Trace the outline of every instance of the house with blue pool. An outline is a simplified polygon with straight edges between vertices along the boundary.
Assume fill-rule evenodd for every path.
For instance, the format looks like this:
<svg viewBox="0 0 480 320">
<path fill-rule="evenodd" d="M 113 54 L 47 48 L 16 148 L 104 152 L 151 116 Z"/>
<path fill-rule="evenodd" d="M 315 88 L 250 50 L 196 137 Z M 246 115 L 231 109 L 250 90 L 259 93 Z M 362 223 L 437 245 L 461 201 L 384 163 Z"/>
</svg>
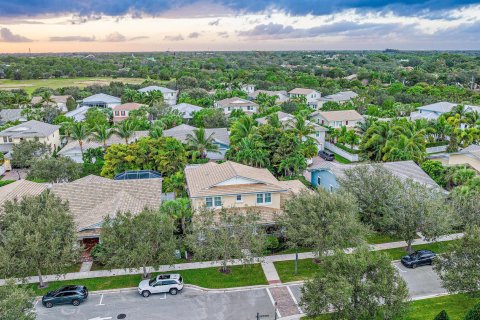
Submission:
<svg viewBox="0 0 480 320">
<path fill-rule="evenodd" d="M 381 164 L 368 164 L 364 163 L 350 164 L 342 164 L 331 161 L 326 161 L 320 158 L 315 158 L 314 161 L 307 170 L 306 177 L 314 187 L 322 187 L 329 191 L 333 191 L 339 187 L 338 179 L 344 176 L 345 170 L 360 166 L 369 166 L 380 165 L 382 166 L 396 176 L 402 179 L 411 179 L 427 186 L 439 188 L 438 184 L 413 161 L 404 161 L 388 162 Z"/>
</svg>

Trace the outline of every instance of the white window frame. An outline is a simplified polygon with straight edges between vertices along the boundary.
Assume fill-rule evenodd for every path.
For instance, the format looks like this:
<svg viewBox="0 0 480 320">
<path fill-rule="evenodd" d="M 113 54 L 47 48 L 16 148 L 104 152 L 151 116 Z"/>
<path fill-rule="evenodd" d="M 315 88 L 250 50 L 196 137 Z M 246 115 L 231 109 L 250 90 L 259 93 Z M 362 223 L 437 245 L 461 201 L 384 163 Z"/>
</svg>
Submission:
<svg viewBox="0 0 480 320">
<path fill-rule="evenodd" d="M 205 200 L 205 206 L 208 208 L 212 208 L 214 204 L 214 202 L 213 197 L 206 197 Z M 210 205 L 208 204 L 210 201 Z"/>
<path fill-rule="evenodd" d="M 271 204 L 272 202 L 272 193 L 258 193 L 256 196 L 256 203 L 259 204 Z M 270 201 L 267 201 L 267 195 L 269 195 Z M 262 201 L 259 201 L 260 200 Z"/>
<path fill-rule="evenodd" d="M 214 202 L 213 203 L 215 207 L 221 207 L 222 205 L 222 197 L 220 196 L 217 196 L 213 197 L 213 199 Z M 218 204 L 217 205 L 217 200 L 220 203 Z"/>
<path fill-rule="evenodd" d="M 236 202 L 238 203 L 239 202 L 243 202 L 243 196 L 241 194 L 237 194 L 236 197 Z"/>
</svg>

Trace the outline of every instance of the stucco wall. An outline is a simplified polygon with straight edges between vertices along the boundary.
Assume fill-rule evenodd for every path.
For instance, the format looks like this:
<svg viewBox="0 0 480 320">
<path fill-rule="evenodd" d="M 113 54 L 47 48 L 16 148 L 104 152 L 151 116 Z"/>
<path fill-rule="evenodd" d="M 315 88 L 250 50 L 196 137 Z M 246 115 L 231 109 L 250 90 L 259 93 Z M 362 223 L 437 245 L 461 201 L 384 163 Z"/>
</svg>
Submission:
<svg viewBox="0 0 480 320">
<path fill-rule="evenodd" d="M 227 208 L 232 207 L 241 207 L 239 208 L 248 207 L 266 207 L 274 209 L 280 209 L 280 193 L 272 193 L 272 200 L 271 204 L 267 204 L 261 205 L 256 203 L 256 194 L 242 194 L 242 202 L 236 202 L 236 195 L 226 196 L 222 196 L 222 205 Z M 198 209 L 205 205 L 205 198 L 191 198 L 193 208 Z"/>
</svg>

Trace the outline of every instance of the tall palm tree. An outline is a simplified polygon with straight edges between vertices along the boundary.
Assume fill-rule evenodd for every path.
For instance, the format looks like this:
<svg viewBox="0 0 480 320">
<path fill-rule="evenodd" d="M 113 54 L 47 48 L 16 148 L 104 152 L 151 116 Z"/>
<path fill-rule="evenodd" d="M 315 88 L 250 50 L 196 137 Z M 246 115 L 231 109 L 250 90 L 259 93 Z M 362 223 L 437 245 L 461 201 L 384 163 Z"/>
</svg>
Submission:
<svg viewBox="0 0 480 320">
<path fill-rule="evenodd" d="M 175 219 L 180 220 L 181 229 L 181 233 L 184 235 L 186 231 L 186 221 L 192 218 L 193 212 L 190 206 L 190 202 L 188 198 L 179 198 L 174 200 L 170 200 L 163 202 L 160 208 L 160 211 L 165 213 Z"/>
<path fill-rule="evenodd" d="M 43 105 L 47 105 L 47 106 L 55 103 L 56 102 L 52 99 L 52 95 L 50 91 L 45 91 L 40 94 L 41 99 L 40 104 Z"/>
<path fill-rule="evenodd" d="M 239 145 L 239 149 L 235 156 L 235 161 L 239 162 L 246 165 L 257 167 L 265 167 L 269 164 L 268 153 L 263 144 L 261 140 L 255 138 L 249 137 L 245 137 L 240 141 Z"/>
<path fill-rule="evenodd" d="M 103 144 L 104 149 L 106 149 L 107 145 L 106 141 L 113 135 L 114 131 L 114 130 L 104 123 L 103 125 L 96 125 L 93 132 L 91 134 L 91 140 L 99 142 L 102 142 Z"/>
<path fill-rule="evenodd" d="M 204 128 L 198 128 L 193 131 L 193 134 L 189 133 L 186 137 L 188 145 L 200 154 L 200 158 L 205 159 L 207 152 L 219 152 L 218 149 L 219 149 L 217 144 L 215 144 L 214 133 L 207 136 L 206 132 Z"/>
<path fill-rule="evenodd" d="M 255 134 L 257 128 L 256 126 L 256 122 L 251 116 L 243 115 L 236 121 L 232 125 L 230 139 L 232 144 L 235 145 L 237 144 L 244 138 Z"/>
<path fill-rule="evenodd" d="M 303 138 L 306 137 L 315 132 L 313 125 L 301 115 L 297 114 L 294 118 L 293 122 L 293 128 L 299 138 L 300 141 L 303 141 Z"/>
<path fill-rule="evenodd" d="M 386 122 L 377 122 L 370 126 L 367 130 L 362 140 L 360 147 L 362 151 L 366 154 L 368 158 L 374 161 L 381 161 L 384 154 L 383 150 L 384 150 L 385 145 L 391 136 L 390 123 Z"/>
<path fill-rule="evenodd" d="M 136 126 L 135 122 L 128 120 L 123 120 L 115 129 L 115 134 L 124 139 L 127 145 L 129 143 L 129 139 L 134 136 L 136 128 Z"/>
<path fill-rule="evenodd" d="M 163 130 L 161 126 L 154 126 L 150 129 L 149 134 L 149 136 L 152 138 L 157 139 L 161 138 L 163 135 Z"/>
<path fill-rule="evenodd" d="M 400 122 L 391 128 L 391 138 L 387 141 L 383 150 L 384 154 L 382 160 L 387 161 L 409 160 L 412 159 L 417 162 L 421 162 L 425 158 L 426 130 L 424 129 L 418 130 L 415 123 L 404 121 L 405 122 Z"/>
<path fill-rule="evenodd" d="M 80 148 L 81 153 L 83 158 L 83 145 L 84 141 L 88 139 L 90 133 L 88 128 L 86 124 L 82 122 L 75 122 L 71 123 L 67 131 L 68 136 L 74 140 L 78 141 Z"/>
<path fill-rule="evenodd" d="M 155 105 L 164 101 L 163 95 L 161 91 L 155 90 L 147 93 L 143 98 L 143 103 L 144 103 L 150 107 L 152 107 Z"/>
</svg>

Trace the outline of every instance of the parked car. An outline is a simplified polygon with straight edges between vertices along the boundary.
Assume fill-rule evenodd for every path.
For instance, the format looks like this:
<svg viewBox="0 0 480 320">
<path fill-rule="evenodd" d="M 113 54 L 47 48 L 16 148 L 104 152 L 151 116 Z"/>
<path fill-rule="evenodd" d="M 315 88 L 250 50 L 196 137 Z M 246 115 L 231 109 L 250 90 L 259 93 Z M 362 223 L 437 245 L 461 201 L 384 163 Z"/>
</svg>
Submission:
<svg viewBox="0 0 480 320">
<path fill-rule="evenodd" d="M 72 285 L 70 286 L 65 286 L 53 291 L 48 292 L 47 294 L 42 297 L 42 303 L 45 307 L 50 308 L 55 305 L 64 304 L 74 304 L 72 305 L 77 306 L 88 298 L 88 289 L 84 286 Z"/>
<path fill-rule="evenodd" d="M 333 161 L 335 159 L 334 154 L 328 151 L 323 150 L 318 152 L 318 156 L 322 158 L 327 161 Z"/>
<path fill-rule="evenodd" d="M 409 255 L 405 256 L 401 259 L 402 264 L 406 267 L 411 268 L 416 268 L 417 266 L 428 265 L 432 265 L 433 263 L 433 259 L 435 258 L 436 254 L 433 252 L 429 250 L 419 250 Z"/>
<path fill-rule="evenodd" d="M 169 293 L 175 295 L 182 290 L 184 286 L 182 278 L 180 274 L 163 274 L 157 276 L 153 279 L 141 281 L 138 287 L 138 292 L 144 297 L 148 297 L 152 294 L 159 293 Z"/>
</svg>

